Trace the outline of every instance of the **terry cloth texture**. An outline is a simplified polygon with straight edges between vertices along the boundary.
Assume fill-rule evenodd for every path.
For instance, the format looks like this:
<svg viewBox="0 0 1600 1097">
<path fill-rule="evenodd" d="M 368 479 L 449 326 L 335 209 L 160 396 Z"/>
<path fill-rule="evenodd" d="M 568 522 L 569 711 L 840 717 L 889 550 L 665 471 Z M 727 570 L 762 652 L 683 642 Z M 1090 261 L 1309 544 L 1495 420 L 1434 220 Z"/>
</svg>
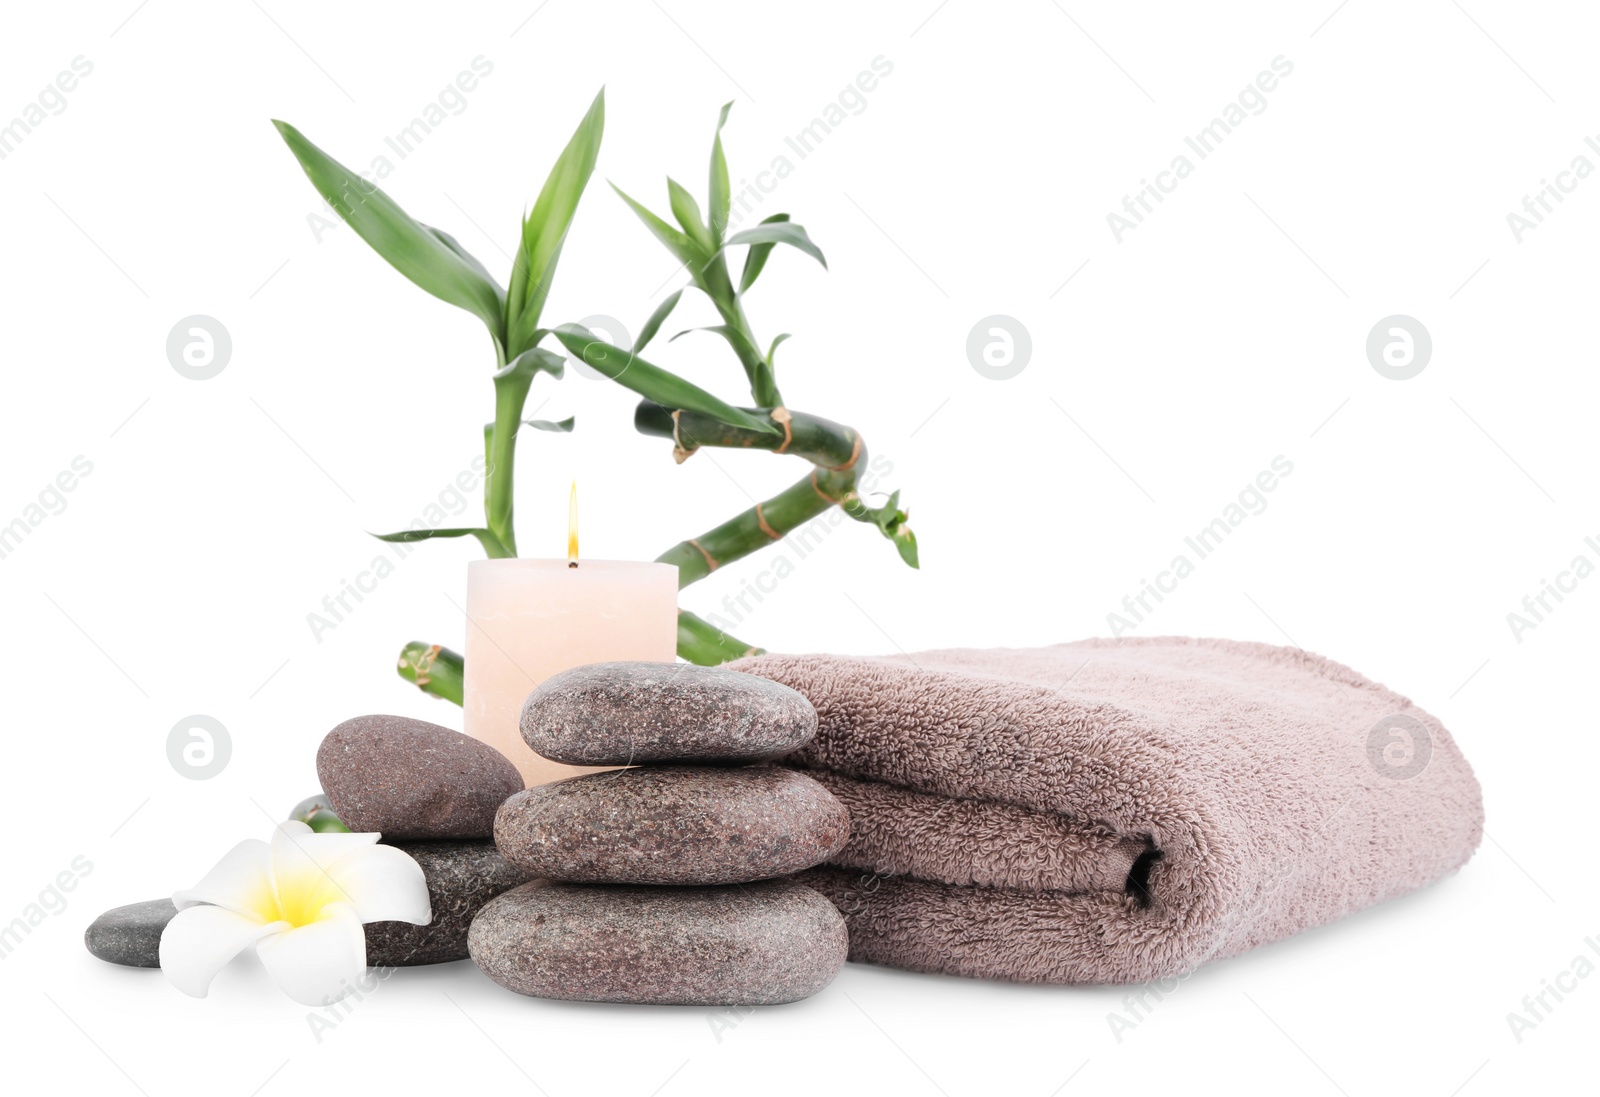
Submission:
<svg viewBox="0 0 1600 1097">
<path fill-rule="evenodd" d="M 1178 975 L 1432 883 L 1463 865 L 1481 841 L 1482 793 L 1468 764 L 1441 723 L 1409 701 L 1333 661 L 1292 648 L 1188 637 L 1084 641 L 1037 649 L 951 650 L 883 658 L 765 655 L 734 665 L 793 687 L 813 701 L 821 720 L 816 740 L 783 761 L 811 773 L 848 806 L 853 820 L 851 841 L 833 862 L 799 877 L 832 899 L 848 917 L 851 960 L 977 977 L 1064 984 L 1137 982 Z"/>
</svg>

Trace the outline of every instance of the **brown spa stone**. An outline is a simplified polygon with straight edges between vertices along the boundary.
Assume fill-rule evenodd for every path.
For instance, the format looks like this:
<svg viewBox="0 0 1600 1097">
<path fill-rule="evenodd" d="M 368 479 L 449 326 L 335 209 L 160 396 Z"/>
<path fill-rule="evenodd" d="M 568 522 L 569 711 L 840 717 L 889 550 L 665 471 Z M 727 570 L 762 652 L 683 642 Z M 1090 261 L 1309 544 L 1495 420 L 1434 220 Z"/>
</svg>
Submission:
<svg viewBox="0 0 1600 1097">
<path fill-rule="evenodd" d="M 784 880 L 730 887 L 674 888 L 529 882 L 491 901 L 473 922 L 468 940 L 473 960 L 493 981 L 520 994 L 566 1000 L 677 1005 L 755 1006 L 793 1002 L 817 993 L 835 977 L 845 960 L 848 942 L 845 921 L 832 904 L 809 888 Z"/>
<path fill-rule="evenodd" d="M 403 922 L 374 922 L 364 925 L 369 966 L 418 966 L 467 959 L 467 935 L 472 920 L 488 901 L 530 878 L 528 873 L 504 861 L 491 841 L 389 842 L 413 858 L 424 871 L 433 919 L 426 927 Z"/>
<path fill-rule="evenodd" d="M 580 666 L 555 675 L 537 686 L 525 701 L 520 726 L 522 737 L 534 751 L 553 761 L 577 765 L 626 765 L 671 761 L 741 764 L 770 760 L 804 746 L 817 732 L 817 716 L 813 705 L 799 692 L 771 680 L 730 670 L 682 664 L 639 662 L 613 662 Z"/>
<path fill-rule="evenodd" d="M 316 761 L 320 781 L 338 817 L 353 831 L 381 833 L 387 841 L 489 838 L 492 834 L 495 812 L 504 800 L 525 786 L 515 766 L 494 748 L 461 733 L 420 720 L 397 716 L 374 715 L 354 718 L 335 727 L 322 741 Z"/>
<path fill-rule="evenodd" d="M 575 882 L 669 885 L 742 883 L 797 872 L 827 860 L 846 845 L 851 823 L 846 808 L 818 782 L 795 770 L 771 766 L 727 767 L 654 766 L 582 775 L 522 791 L 505 802 L 496 817 L 495 841 L 506 859 L 536 876 Z"/>
</svg>

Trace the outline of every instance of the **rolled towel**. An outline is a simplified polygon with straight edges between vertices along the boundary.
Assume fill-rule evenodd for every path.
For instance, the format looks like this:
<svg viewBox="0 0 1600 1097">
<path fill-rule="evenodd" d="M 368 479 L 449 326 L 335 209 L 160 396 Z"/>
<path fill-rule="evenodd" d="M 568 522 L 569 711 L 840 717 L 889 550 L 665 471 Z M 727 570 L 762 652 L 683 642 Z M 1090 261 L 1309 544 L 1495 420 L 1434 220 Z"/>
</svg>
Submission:
<svg viewBox="0 0 1600 1097">
<path fill-rule="evenodd" d="M 924 971 L 1044 983 L 1127 983 L 1175 976 L 1431 883 L 1463 866 L 1482 838 L 1480 786 L 1447 730 L 1412 702 L 1330 660 L 1291 648 L 1189 637 L 1084 641 L 1037 649 L 951 650 L 884 658 L 766 655 L 734 664 L 800 690 L 819 709 L 819 734 L 785 763 L 809 770 L 852 810 L 852 840 L 833 863 L 801 876 L 842 908 L 850 926 L 850 959 Z"/>
</svg>

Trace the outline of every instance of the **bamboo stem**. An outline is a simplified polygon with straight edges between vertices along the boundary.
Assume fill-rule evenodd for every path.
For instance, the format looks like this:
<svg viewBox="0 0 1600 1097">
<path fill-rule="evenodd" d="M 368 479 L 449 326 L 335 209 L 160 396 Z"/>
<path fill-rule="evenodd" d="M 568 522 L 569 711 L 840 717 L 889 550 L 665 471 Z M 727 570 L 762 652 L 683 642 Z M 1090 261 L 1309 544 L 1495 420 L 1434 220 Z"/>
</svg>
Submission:
<svg viewBox="0 0 1600 1097">
<path fill-rule="evenodd" d="M 488 437 L 488 467 L 486 473 L 486 522 L 504 548 L 506 557 L 515 557 L 517 553 L 514 523 L 514 475 L 516 443 L 521 426 L 521 417 L 532 382 L 531 376 L 498 377 L 495 381 L 496 404 L 494 421 Z"/>
<path fill-rule="evenodd" d="M 724 565 L 761 550 L 834 506 L 857 500 L 854 491 L 858 470 L 867 455 L 860 436 L 849 428 L 805 413 L 765 412 L 788 429 L 783 436 L 773 436 L 726 425 L 697 413 L 667 410 L 646 400 L 636 409 L 635 426 L 641 433 L 675 438 L 680 450 L 691 453 L 701 445 L 734 448 L 781 450 L 804 458 L 817 466 L 808 477 L 697 537 L 679 543 L 657 557 L 657 561 L 678 566 L 680 591 Z"/>
<path fill-rule="evenodd" d="M 701 665 L 715 665 L 752 655 L 764 654 L 766 650 L 745 644 L 689 611 L 680 610 L 678 625 L 678 654 L 687 661 Z"/>
<path fill-rule="evenodd" d="M 828 492 L 838 491 L 837 474 L 830 474 L 827 482 L 821 474 L 814 473 L 774 496 L 694 538 L 680 542 L 656 558 L 660 562 L 674 564 L 679 568 L 679 590 L 701 580 L 720 567 L 748 556 L 784 537 L 797 528 L 824 513 L 840 500 Z M 842 495 L 848 497 L 848 487 Z"/>
<path fill-rule="evenodd" d="M 696 283 L 714 304 L 728 329 L 733 333 L 727 340 L 741 363 L 751 387 L 752 400 L 765 407 L 778 407 L 782 404 L 773 369 L 762 353 L 743 308 L 741 296 L 735 291 L 727 266 L 725 253 L 719 251 L 708 263 L 691 273 Z"/>
<path fill-rule="evenodd" d="M 859 521 L 875 521 L 875 513 L 862 502 L 855 489 L 860 471 L 868 456 L 861 436 L 851 428 L 809 414 L 782 409 L 749 409 L 752 414 L 766 414 L 785 429 L 780 437 L 734 427 L 693 412 L 671 410 L 645 400 L 636 408 L 635 427 L 643 434 L 673 438 L 680 462 L 704 445 L 726 448 L 759 449 L 801 457 L 815 466 L 811 474 L 779 493 L 693 539 L 682 541 L 656 558 L 679 567 L 679 590 L 701 580 L 719 567 L 750 555 L 783 538 L 836 505 Z M 689 611 L 679 610 L 679 655 L 688 661 L 712 665 L 762 650 L 724 633 Z"/>
<path fill-rule="evenodd" d="M 462 706 L 464 696 L 464 658 L 459 653 L 439 645 L 428 645 L 418 642 L 406 644 L 400 655 L 397 669 L 400 676 L 426 693 Z"/>
<path fill-rule="evenodd" d="M 858 453 L 859 435 L 852 429 L 823 418 L 782 408 L 746 408 L 748 414 L 773 420 L 783 431 L 779 434 L 770 434 L 733 427 L 705 415 L 687 411 L 673 411 L 649 401 L 642 401 L 635 411 L 635 427 L 640 433 L 673 439 L 683 451 L 690 452 L 702 445 L 724 448 L 755 448 L 797 456 L 828 470 L 843 471 L 861 466 L 864 453 Z"/>
</svg>

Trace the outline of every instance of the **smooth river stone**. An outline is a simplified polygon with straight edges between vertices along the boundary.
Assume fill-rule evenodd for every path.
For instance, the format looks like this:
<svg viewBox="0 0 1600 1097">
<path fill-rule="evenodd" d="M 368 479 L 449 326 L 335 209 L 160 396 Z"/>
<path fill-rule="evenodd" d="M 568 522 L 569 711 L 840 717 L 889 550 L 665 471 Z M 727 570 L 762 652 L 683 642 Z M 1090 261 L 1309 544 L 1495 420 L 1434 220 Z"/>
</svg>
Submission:
<svg viewBox="0 0 1600 1097">
<path fill-rule="evenodd" d="M 125 966 L 151 968 L 159 968 L 159 944 L 162 933 L 177 911 L 169 897 L 118 907 L 103 913 L 86 929 L 84 939 L 87 950 L 101 960 Z"/>
<path fill-rule="evenodd" d="M 404 922 L 375 922 L 364 925 L 369 966 L 417 966 L 467 959 L 467 935 L 472 920 L 488 901 L 530 878 L 528 873 L 504 861 L 492 842 L 483 840 L 455 842 L 391 842 L 421 865 L 427 884 L 433 917 L 432 923 L 421 927 Z"/>
<path fill-rule="evenodd" d="M 424 721 L 396 716 L 374 715 L 347 720 L 328 733 L 317 752 L 317 772 L 336 814 L 352 831 L 381 833 L 387 841 L 488 838 L 492 835 L 495 812 L 505 799 L 525 786 L 515 766 L 499 752 L 472 737 Z"/>
<path fill-rule="evenodd" d="M 769 760 L 798 749 L 815 736 L 818 716 L 811 703 L 797 691 L 765 678 L 720 668 L 649 662 L 610 662 L 577 667 L 548 678 L 530 693 L 521 714 L 521 736 L 535 752 L 553 761 L 578 765 L 626 765 L 668 761 L 727 764 L 744 764 Z"/>
<path fill-rule="evenodd" d="M 402 922 L 375 922 L 364 925 L 369 966 L 416 966 L 467 959 L 467 933 L 474 917 L 490 899 L 527 880 L 529 874 L 507 863 L 488 840 L 464 842 L 392 843 L 414 858 L 424 871 L 434 920 L 425 927 Z M 105 961 L 126 966 L 159 968 L 159 941 L 164 928 L 178 912 L 169 898 L 118 907 L 101 915 L 84 933 L 87 951 Z"/>
<path fill-rule="evenodd" d="M 500 808 L 495 827 L 496 844 L 507 859 L 535 876 L 574 882 L 673 885 L 740 883 L 789 874 L 821 863 L 843 848 L 851 832 L 848 810 L 823 786 L 805 774 L 781 767 L 639 767 L 638 768 L 582 775 L 517 793 Z"/>
<path fill-rule="evenodd" d="M 845 921 L 831 903 L 811 889 L 783 879 L 733 887 L 665 888 L 530 882 L 491 900 L 473 923 L 468 940 L 473 960 L 493 981 L 520 994 L 553 999 L 647 1004 L 748 1006 L 778 1004 L 806 998 L 824 988 L 844 965 L 848 944 Z"/>
</svg>

